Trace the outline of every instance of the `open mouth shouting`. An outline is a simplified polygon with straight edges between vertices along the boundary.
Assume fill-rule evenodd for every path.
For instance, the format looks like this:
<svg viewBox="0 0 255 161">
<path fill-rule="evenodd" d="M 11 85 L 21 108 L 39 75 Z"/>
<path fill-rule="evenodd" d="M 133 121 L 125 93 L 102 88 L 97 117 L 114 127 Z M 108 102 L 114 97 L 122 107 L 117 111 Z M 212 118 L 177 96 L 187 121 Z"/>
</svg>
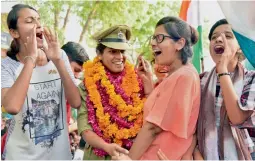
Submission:
<svg viewBox="0 0 255 161">
<path fill-rule="evenodd" d="M 215 45 L 214 47 L 214 51 L 215 53 L 220 55 L 223 54 L 225 49 L 223 45 Z"/>
<path fill-rule="evenodd" d="M 43 39 L 43 35 L 42 32 L 38 32 L 37 34 L 36 32 L 36 37 L 40 39 Z"/>
<path fill-rule="evenodd" d="M 162 52 L 159 50 L 153 50 L 155 56 L 157 56 L 161 54 Z"/>
<path fill-rule="evenodd" d="M 36 39 L 38 44 L 42 45 L 43 43 L 43 35 L 42 31 L 38 32 L 36 34 Z"/>
</svg>

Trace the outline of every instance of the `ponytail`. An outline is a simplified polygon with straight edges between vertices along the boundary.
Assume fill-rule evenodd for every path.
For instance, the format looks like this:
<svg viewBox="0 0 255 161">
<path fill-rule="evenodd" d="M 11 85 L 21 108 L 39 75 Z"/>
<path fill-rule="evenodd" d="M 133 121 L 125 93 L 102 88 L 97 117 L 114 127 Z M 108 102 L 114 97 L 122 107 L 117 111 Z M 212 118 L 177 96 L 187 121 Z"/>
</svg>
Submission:
<svg viewBox="0 0 255 161">
<path fill-rule="evenodd" d="M 8 56 L 12 58 L 16 56 L 16 55 L 19 51 L 19 45 L 16 39 L 13 39 L 11 43 L 10 48 L 7 52 L 7 56 Z"/>
</svg>

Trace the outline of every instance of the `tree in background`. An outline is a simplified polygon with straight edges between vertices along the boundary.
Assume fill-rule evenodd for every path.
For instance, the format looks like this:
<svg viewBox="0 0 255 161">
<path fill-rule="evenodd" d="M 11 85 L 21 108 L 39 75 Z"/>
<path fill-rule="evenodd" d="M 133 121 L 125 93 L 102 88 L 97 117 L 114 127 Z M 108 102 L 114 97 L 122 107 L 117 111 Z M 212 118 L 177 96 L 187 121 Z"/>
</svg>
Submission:
<svg viewBox="0 0 255 161">
<path fill-rule="evenodd" d="M 84 38 L 85 34 L 89 29 L 91 25 L 90 25 L 96 13 L 98 8 L 101 7 L 98 5 L 102 2 L 97 0 L 98 1 L 85 1 L 80 5 L 82 6 L 81 10 L 76 10 L 76 14 L 80 19 L 80 25 L 82 26 L 82 30 L 80 35 L 79 42 L 82 42 Z"/>
<path fill-rule="evenodd" d="M 90 46 L 94 46 L 95 42 L 91 41 L 91 37 L 96 31 L 103 30 L 113 25 L 120 24 L 125 24 L 129 25 L 132 29 L 133 35 L 131 41 L 133 45 L 135 41 L 141 48 L 137 52 L 146 54 L 144 56 L 149 59 L 152 59 L 148 44 L 148 40 L 151 34 L 152 35 L 157 21 L 164 16 L 171 15 L 178 16 L 180 5 L 180 1 L 158 1 L 153 3 L 149 3 L 146 1 L 86 1 L 81 4 L 82 9 L 76 10 L 76 14 L 80 19 L 80 24 L 83 28 L 79 41 L 82 42 L 85 36 L 86 43 Z"/>
<path fill-rule="evenodd" d="M 178 16 L 180 8 L 181 1 L 133 1 L 121 1 L 117 0 L 105 1 L 96 0 L 92 1 L 64 1 L 60 0 L 48 1 L 41 0 L 35 1 L 31 0 L 19 1 L 28 4 L 36 8 L 41 16 L 42 23 L 56 30 L 59 36 L 60 43 L 63 44 L 65 41 L 65 31 L 71 17 L 75 16 L 79 19 L 79 23 L 71 25 L 77 25 L 82 28 L 82 30 L 79 39 L 80 44 L 85 42 L 89 47 L 95 47 L 96 43 L 90 37 L 96 32 L 117 24 L 126 24 L 132 28 L 132 38 L 129 42 L 133 45 L 134 49 L 131 53 L 132 58 L 135 62 L 137 55 L 133 53 L 144 53 L 144 56 L 149 60 L 153 60 L 149 45 L 149 39 L 153 32 L 156 24 L 158 20 L 165 16 Z M 6 24 L 2 22 L 2 30 L 6 28 L 3 24 Z M 2 21 L 4 16 L 2 14 Z"/>
<path fill-rule="evenodd" d="M 8 32 L 9 30 L 7 24 L 7 19 L 8 13 L 1 13 L 1 31 Z"/>
<path fill-rule="evenodd" d="M 65 40 L 65 36 L 64 34 L 66 27 L 67 24 L 73 8 L 76 3 L 75 1 L 65 1 L 59 0 L 49 1 L 37 0 L 39 1 L 30 0 L 20 1 L 22 2 L 32 6 L 37 9 L 40 14 L 41 18 L 42 24 L 48 27 L 53 28 L 58 33 L 59 39 L 61 44 L 63 44 Z M 63 22 L 63 24 L 59 23 L 62 22 Z M 65 16 L 60 16 L 63 15 Z"/>
</svg>

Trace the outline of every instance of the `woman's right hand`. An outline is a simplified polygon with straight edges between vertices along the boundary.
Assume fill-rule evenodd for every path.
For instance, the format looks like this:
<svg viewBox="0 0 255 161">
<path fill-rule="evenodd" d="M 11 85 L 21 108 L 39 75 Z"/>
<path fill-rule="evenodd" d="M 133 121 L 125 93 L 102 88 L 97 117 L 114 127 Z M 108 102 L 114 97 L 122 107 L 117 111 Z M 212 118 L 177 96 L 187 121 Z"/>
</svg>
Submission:
<svg viewBox="0 0 255 161">
<path fill-rule="evenodd" d="M 35 24 L 31 31 L 29 35 L 23 43 L 24 44 L 27 56 L 32 56 L 35 60 L 37 57 L 37 47 L 36 32 L 36 26 Z"/>
<path fill-rule="evenodd" d="M 123 148 L 117 144 L 113 143 L 109 144 L 107 143 L 103 149 L 111 156 L 118 156 L 122 153 L 126 155 L 130 154 L 129 153 L 129 151 Z"/>
</svg>

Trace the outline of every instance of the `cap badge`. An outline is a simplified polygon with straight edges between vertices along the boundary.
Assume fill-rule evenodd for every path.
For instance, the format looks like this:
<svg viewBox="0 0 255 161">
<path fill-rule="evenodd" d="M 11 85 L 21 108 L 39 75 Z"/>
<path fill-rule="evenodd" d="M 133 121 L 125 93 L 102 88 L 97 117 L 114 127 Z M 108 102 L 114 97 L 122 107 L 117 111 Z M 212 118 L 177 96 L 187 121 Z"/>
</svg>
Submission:
<svg viewBox="0 0 255 161">
<path fill-rule="evenodd" d="M 124 34 L 120 31 L 119 30 L 118 37 L 118 38 L 123 39 L 124 38 Z"/>
</svg>

